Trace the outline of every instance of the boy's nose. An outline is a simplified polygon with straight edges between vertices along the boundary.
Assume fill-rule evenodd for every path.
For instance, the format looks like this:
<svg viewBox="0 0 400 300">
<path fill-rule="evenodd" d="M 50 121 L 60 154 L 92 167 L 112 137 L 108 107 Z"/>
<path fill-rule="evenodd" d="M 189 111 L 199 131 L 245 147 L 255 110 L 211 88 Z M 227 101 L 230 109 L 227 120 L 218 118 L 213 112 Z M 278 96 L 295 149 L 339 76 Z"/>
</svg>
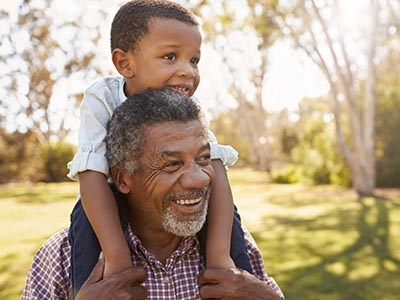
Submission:
<svg viewBox="0 0 400 300">
<path fill-rule="evenodd" d="M 180 180 L 180 184 L 183 188 L 192 189 L 200 189 L 210 184 L 210 180 L 211 180 L 209 176 L 200 166 L 196 165 L 191 165 L 193 166 L 188 167 L 182 175 L 181 174 Z"/>
<path fill-rule="evenodd" d="M 178 75 L 182 77 L 192 77 L 196 76 L 197 71 L 198 72 L 196 67 L 194 65 L 189 62 L 187 63 L 182 63 L 178 71 Z"/>
</svg>

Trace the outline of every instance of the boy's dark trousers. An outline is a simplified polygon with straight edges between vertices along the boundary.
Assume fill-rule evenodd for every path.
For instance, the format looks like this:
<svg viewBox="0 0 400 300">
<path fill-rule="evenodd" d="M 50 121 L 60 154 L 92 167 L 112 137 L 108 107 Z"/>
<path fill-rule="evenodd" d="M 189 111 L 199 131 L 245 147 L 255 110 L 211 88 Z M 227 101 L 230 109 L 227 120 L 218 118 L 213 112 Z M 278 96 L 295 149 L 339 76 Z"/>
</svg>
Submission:
<svg viewBox="0 0 400 300">
<path fill-rule="evenodd" d="M 80 199 L 75 206 L 71 215 L 71 222 L 68 236 L 71 247 L 71 281 L 72 295 L 74 300 L 79 290 L 90 274 L 98 260 L 101 249 L 97 238 L 88 220 L 84 211 Z M 237 267 L 252 273 L 250 261 L 246 247 L 240 217 L 235 207 L 231 241 L 231 257 Z M 126 201 L 118 201 L 118 198 L 122 197 L 113 185 L 112 189 L 117 200 L 121 221 L 121 226 L 125 229 L 128 224 L 126 212 Z M 198 237 L 202 251 L 205 251 L 206 239 L 206 224 L 198 234 Z"/>
</svg>

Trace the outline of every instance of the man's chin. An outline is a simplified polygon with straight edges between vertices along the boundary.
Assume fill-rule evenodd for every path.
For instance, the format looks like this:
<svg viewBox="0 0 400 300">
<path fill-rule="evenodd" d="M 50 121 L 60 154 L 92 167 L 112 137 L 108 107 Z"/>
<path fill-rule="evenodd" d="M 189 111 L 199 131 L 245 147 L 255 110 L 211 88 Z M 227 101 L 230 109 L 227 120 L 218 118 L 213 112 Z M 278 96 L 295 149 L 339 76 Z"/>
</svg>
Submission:
<svg viewBox="0 0 400 300">
<path fill-rule="evenodd" d="M 175 224 L 172 226 L 163 226 L 166 231 L 171 233 L 177 236 L 184 237 L 194 236 L 196 234 L 200 231 L 204 223 L 197 222 L 193 221 L 185 221 L 180 224 Z"/>
<path fill-rule="evenodd" d="M 203 226 L 206 220 L 207 209 L 207 205 L 201 212 L 196 213 L 191 216 L 185 216 L 188 217 L 184 220 L 177 218 L 172 209 L 167 209 L 164 215 L 164 219 L 163 226 L 166 231 L 181 237 L 185 237 L 192 236 L 199 232 Z"/>
</svg>

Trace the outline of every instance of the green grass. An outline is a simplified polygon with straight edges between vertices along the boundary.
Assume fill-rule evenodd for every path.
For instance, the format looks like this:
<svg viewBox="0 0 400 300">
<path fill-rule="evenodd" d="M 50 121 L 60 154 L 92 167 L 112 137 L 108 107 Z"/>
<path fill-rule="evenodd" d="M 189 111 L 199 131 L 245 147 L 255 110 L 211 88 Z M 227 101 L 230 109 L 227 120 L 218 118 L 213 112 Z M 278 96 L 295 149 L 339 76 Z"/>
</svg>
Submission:
<svg viewBox="0 0 400 300">
<path fill-rule="evenodd" d="M 267 272 L 274 276 L 285 293 L 286 299 L 331 300 L 395 300 L 400 298 L 400 190 L 382 190 L 377 192 L 380 198 L 369 198 L 359 201 L 355 193 L 350 190 L 329 186 L 307 187 L 296 185 L 279 185 L 267 184 L 266 176 L 255 172 L 234 171 L 230 175 L 231 185 L 244 222 L 256 239 L 263 254 Z"/>
<path fill-rule="evenodd" d="M 359 201 L 351 190 L 328 186 L 314 187 L 306 187 L 298 185 L 281 185 L 269 184 L 265 174 L 248 170 L 238 170 L 232 169 L 229 173 L 235 199 L 244 223 L 256 239 L 265 261 L 267 272 L 276 279 L 286 295 L 286 299 L 329 300 L 394 300 L 399 299 L 400 289 L 400 190 L 381 190 L 379 198 L 369 198 Z M 53 233 L 69 224 L 69 214 L 75 202 L 76 184 L 72 183 L 65 184 L 13 185 L 0 187 L 0 220 L 1 224 L 0 239 L 0 299 L 10 300 L 19 298 L 32 257 L 39 246 Z"/>
<path fill-rule="evenodd" d="M 39 184 L 35 185 L 25 184 L 1 186 L 0 190 L 0 299 L 7 300 L 19 299 L 33 255 L 43 242 L 53 233 L 69 225 L 69 214 L 76 200 L 76 195 L 77 187 L 76 183 L 65 183 L 61 184 Z"/>
</svg>

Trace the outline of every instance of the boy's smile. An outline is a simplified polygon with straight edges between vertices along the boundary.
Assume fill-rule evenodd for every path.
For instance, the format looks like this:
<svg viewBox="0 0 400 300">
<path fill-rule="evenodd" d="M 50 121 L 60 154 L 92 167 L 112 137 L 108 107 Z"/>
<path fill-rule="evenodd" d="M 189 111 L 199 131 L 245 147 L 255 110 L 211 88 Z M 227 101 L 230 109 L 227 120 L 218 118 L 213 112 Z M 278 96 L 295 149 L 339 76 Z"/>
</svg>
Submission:
<svg viewBox="0 0 400 300">
<path fill-rule="evenodd" d="M 139 41 L 137 49 L 126 52 L 127 58 L 127 62 L 132 72 L 130 77 L 125 76 L 126 81 L 125 94 L 128 96 L 148 88 L 157 88 L 168 87 L 180 93 L 192 96 L 197 88 L 200 78 L 198 67 L 198 63 L 200 59 L 201 36 L 198 27 L 174 19 L 154 18 L 150 20 L 148 33 Z"/>
</svg>

